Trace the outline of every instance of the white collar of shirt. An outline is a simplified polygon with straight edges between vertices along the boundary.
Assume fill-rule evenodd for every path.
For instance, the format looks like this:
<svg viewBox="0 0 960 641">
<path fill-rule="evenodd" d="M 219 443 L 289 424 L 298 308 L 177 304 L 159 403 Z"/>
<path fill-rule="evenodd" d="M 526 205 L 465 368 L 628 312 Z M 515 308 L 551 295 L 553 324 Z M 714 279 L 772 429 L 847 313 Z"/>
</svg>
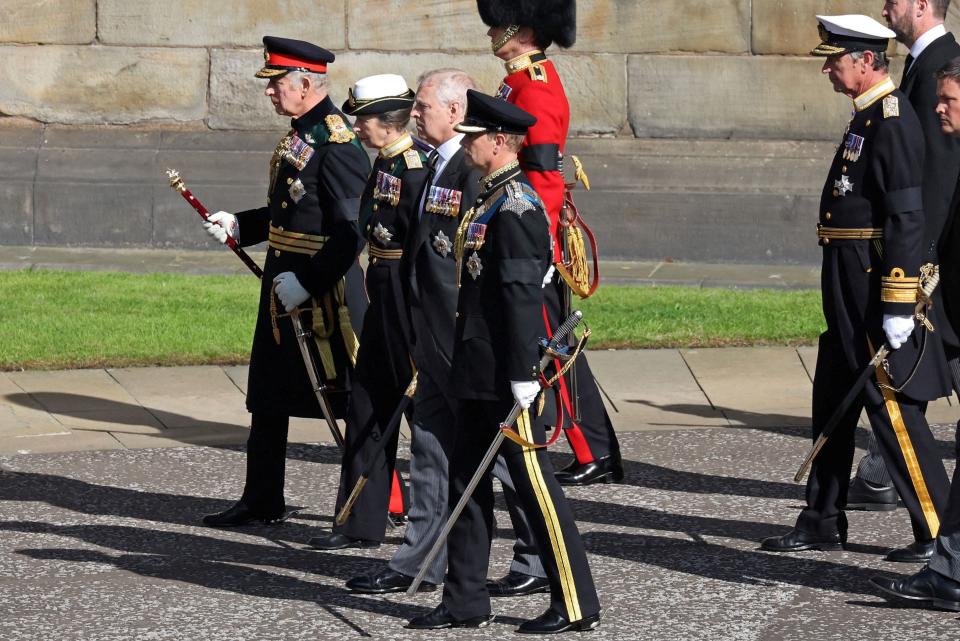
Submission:
<svg viewBox="0 0 960 641">
<path fill-rule="evenodd" d="M 466 134 L 458 134 L 441 144 L 437 149 L 438 154 L 439 154 L 444 164 L 457 153 L 461 145 L 461 142 L 465 135 Z M 437 172 L 439 174 L 439 168 Z"/>
<path fill-rule="evenodd" d="M 911 66 L 915 63 L 922 53 L 933 41 L 946 34 L 945 25 L 941 24 L 930 29 L 918 38 L 911 47 L 909 52 L 913 59 Z"/>
</svg>

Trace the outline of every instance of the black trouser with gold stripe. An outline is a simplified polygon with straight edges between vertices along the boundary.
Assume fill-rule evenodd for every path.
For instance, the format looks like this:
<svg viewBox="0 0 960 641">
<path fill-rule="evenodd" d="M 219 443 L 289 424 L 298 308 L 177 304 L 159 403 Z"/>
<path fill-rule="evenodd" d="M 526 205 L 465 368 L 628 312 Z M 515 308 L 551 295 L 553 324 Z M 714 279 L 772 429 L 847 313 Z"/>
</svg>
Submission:
<svg viewBox="0 0 960 641">
<path fill-rule="evenodd" d="M 896 489 L 909 512 L 915 539 L 928 540 L 936 536 L 948 498 L 949 482 L 934 438 L 923 414 L 924 404 L 890 390 L 878 390 L 874 379 L 849 409 L 814 461 L 806 487 L 806 506 L 797 520 L 796 529 L 822 536 L 839 535 L 846 538 L 846 519 L 843 513 L 855 446 L 855 428 L 862 409 L 866 411 L 885 463 Z M 820 338 L 813 390 L 813 439 L 817 438 L 822 428 L 853 384 L 859 372 L 851 371 L 837 336 L 827 331 Z"/>
<path fill-rule="evenodd" d="M 545 449 L 527 449 L 505 439 L 500 449 L 513 480 L 517 494 L 531 526 L 551 588 L 551 606 L 572 622 L 599 613 L 599 603 L 583 545 L 572 513 L 561 488 L 554 478 L 553 468 Z M 490 614 L 490 599 L 485 586 L 493 528 L 494 496 L 490 474 L 486 471 L 453 528 L 447 541 L 448 565 L 442 601 L 455 618 L 460 620 Z M 497 429 L 512 407 L 512 400 L 490 401 L 463 400 L 458 410 L 455 443 L 450 464 L 449 506 L 453 509 L 496 434 Z M 525 412 L 517 424 L 520 435 L 530 442 L 544 443 L 546 437 L 541 423 L 530 424 Z"/>
</svg>

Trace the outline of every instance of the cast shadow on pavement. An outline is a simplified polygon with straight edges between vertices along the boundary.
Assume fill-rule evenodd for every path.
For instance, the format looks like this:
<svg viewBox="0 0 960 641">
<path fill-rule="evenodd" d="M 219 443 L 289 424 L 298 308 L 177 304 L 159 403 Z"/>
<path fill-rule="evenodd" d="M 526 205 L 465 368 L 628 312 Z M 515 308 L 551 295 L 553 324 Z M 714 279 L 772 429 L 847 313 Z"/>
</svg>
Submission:
<svg viewBox="0 0 960 641">
<path fill-rule="evenodd" d="M 820 591 L 833 591 L 874 596 L 880 594 L 869 582 L 869 578 L 881 573 L 875 569 L 834 561 L 840 554 L 812 552 L 792 554 L 767 553 L 753 550 L 742 550 L 700 541 L 629 533 L 587 532 L 582 537 L 589 553 L 656 566 L 668 570 L 731 583 L 774 587 L 778 584 L 802 586 Z"/>
<path fill-rule="evenodd" d="M 82 395 L 58 392 L 37 392 L 29 394 L 24 393 L 6 394 L 2 399 L 34 410 L 38 402 L 46 411 L 80 419 L 89 419 L 92 411 L 68 409 L 75 407 L 88 407 L 95 404 L 99 422 L 117 425 L 118 429 L 109 431 L 115 433 L 128 433 L 141 437 L 180 441 L 187 445 L 202 445 L 221 449 L 236 450 L 240 439 L 245 441 L 249 433 L 249 428 L 230 423 L 200 419 L 143 405 L 123 402 Z M 145 433 L 141 431 L 124 432 L 123 425 L 145 427 L 144 423 L 133 418 L 139 410 L 144 410 L 163 425 L 171 424 L 184 427 L 167 427 L 155 433 Z M 333 464 L 340 464 L 340 453 L 332 443 L 318 446 L 310 451 L 310 461 Z M 328 432 L 321 419 L 317 419 L 318 440 Z M 209 440 L 197 437 L 196 432 L 210 431 L 211 436 Z M 70 431 L 104 431 L 69 426 Z M 288 450 L 288 458 L 298 458 L 290 455 Z M 182 431 L 188 426 L 189 432 Z"/>
</svg>

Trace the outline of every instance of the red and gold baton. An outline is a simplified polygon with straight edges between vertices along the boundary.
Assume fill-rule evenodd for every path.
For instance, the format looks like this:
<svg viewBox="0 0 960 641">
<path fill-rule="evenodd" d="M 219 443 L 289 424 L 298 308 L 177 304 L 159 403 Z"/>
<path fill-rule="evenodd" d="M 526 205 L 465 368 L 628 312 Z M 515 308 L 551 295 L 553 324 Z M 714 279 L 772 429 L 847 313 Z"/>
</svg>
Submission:
<svg viewBox="0 0 960 641">
<path fill-rule="evenodd" d="M 209 221 L 210 213 L 196 197 L 186 187 L 178 171 L 173 169 L 168 169 L 167 173 L 170 185 L 173 189 L 179 192 L 183 197 L 196 211 L 205 221 Z M 262 278 L 263 274 L 262 270 L 254 261 L 239 245 L 236 240 L 228 234 L 226 239 L 226 243 L 233 251 L 258 278 Z"/>
</svg>

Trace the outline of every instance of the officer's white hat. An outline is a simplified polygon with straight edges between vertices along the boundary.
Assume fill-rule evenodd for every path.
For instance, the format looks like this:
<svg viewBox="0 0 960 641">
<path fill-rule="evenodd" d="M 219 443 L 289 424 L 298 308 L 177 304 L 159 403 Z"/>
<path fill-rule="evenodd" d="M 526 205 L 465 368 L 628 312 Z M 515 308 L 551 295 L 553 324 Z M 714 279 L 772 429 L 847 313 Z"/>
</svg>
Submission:
<svg viewBox="0 0 960 641">
<path fill-rule="evenodd" d="M 827 16 L 817 15 L 818 25 L 821 43 L 811 51 L 811 55 L 818 56 L 826 56 L 866 50 L 877 52 L 882 52 L 886 50 L 890 39 L 895 37 L 895 33 L 871 17 L 859 14 Z"/>
<path fill-rule="evenodd" d="M 414 93 L 407 85 L 403 77 L 396 74 L 379 74 L 365 77 L 357 81 L 349 91 L 349 99 L 342 105 L 342 110 L 349 115 L 364 115 L 380 113 L 412 107 L 414 100 Z"/>
</svg>

